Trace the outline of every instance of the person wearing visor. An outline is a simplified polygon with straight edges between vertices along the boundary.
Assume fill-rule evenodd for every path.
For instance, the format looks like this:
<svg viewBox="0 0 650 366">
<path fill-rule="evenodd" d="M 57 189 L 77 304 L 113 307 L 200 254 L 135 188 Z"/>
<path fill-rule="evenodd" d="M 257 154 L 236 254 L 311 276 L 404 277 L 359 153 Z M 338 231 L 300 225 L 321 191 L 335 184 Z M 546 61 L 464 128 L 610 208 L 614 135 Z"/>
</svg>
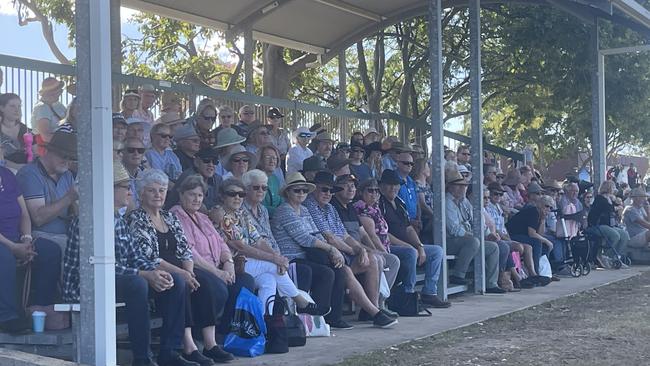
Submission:
<svg viewBox="0 0 650 366">
<path fill-rule="evenodd" d="M 316 135 L 306 127 L 299 127 L 293 134 L 295 143 L 288 151 L 286 158 L 287 175 L 293 173 L 301 171 L 303 168 L 303 162 L 312 156 L 313 152 L 308 147 L 309 141 Z"/>
</svg>

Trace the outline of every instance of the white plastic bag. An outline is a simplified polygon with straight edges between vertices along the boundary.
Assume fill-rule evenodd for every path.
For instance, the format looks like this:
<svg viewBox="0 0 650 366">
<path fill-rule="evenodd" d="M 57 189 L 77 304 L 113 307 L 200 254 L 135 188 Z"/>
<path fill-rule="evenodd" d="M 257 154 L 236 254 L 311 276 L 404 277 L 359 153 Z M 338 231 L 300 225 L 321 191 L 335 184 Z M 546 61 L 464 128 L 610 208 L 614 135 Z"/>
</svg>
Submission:
<svg viewBox="0 0 650 366">
<path fill-rule="evenodd" d="M 538 272 L 539 276 L 548 277 L 548 278 L 552 277 L 552 271 L 550 263 L 546 255 L 542 255 L 540 258 L 539 263 L 539 270 Z"/>
<path fill-rule="evenodd" d="M 330 326 L 325 321 L 324 316 L 314 316 L 307 314 L 297 314 L 305 326 L 306 334 L 307 337 L 329 337 L 331 334 Z M 309 294 L 301 290 L 298 290 L 301 296 L 305 298 L 310 302 L 315 303 Z"/>
<path fill-rule="evenodd" d="M 386 299 L 390 297 L 391 293 L 390 288 L 388 285 L 387 279 L 386 278 L 384 272 L 380 272 L 380 283 L 379 290 L 380 296 L 384 299 Z"/>
</svg>

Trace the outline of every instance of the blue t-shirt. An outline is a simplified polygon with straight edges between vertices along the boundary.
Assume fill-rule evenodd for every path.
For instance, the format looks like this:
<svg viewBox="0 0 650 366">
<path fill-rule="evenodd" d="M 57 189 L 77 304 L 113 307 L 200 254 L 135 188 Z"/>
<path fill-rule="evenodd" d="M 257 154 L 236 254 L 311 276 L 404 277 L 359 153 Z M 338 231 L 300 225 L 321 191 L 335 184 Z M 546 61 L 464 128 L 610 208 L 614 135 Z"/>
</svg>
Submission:
<svg viewBox="0 0 650 366">
<path fill-rule="evenodd" d="M 417 217 L 417 206 L 418 202 L 417 187 L 415 182 L 409 175 L 406 178 L 400 177 L 402 180 L 401 186 L 398 195 L 406 205 L 406 209 L 410 220 L 415 220 Z"/>
<path fill-rule="evenodd" d="M 362 182 L 372 177 L 372 172 L 370 168 L 367 164 L 363 163 L 359 165 L 349 164 L 349 167 L 352 174 L 357 178 L 358 182 Z"/>
<path fill-rule="evenodd" d="M 38 158 L 20 169 L 16 177 L 19 184 L 23 191 L 23 195 L 25 200 L 44 198 L 46 206 L 59 200 L 64 197 L 75 184 L 73 175 L 70 171 L 66 171 L 56 181 L 48 175 L 45 169 Z M 68 206 L 58 216 L 49 222 L 41 226 L 35 226 L 33 223 L 33 230 L 41 231 L 54 234 L 66 234 L 69 220 L 68 213 Z"/>
<path fill-rule="evenodd" d="M 144 154 L 151 167 L 152 168 L 162 170 L 168 177 L 171 181 L 176 181 L 183 171 L 180 161 L 177 155 L 173 152 L 171 148 L 166 148 L 161 155 L 156 149 L 150 149 Z"/>
<path fill-rule="evenodd" d="M 12 241 L 15 242 L 19 241 L 20 233 L 21 208 L 18 202 L 18 197 L 22 194 L 17 182 L 16 178 L 10 170 L 4 167 L 0 167 L 0 176 L 1 180 L 0 185 L 0 234 Z"/>
</svg>

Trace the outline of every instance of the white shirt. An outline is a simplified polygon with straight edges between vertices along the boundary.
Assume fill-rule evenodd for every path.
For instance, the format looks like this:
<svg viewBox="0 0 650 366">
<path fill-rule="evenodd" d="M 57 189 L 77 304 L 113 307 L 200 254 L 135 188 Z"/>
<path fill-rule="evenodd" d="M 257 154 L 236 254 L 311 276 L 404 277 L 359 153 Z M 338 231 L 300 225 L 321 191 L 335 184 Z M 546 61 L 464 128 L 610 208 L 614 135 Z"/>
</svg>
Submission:
<svg viewBox="0 0 650 366">
<path fill-rule="evenodd" d="M 303 161 L 313 155 L 313 152 L 309 148 L 298 145 L 293 145 L 289 150 L 287 154 L 286 161 L 287 174 L 292 174 L 290 173 L 301 171 L 303 167 Z"/>
</svg>

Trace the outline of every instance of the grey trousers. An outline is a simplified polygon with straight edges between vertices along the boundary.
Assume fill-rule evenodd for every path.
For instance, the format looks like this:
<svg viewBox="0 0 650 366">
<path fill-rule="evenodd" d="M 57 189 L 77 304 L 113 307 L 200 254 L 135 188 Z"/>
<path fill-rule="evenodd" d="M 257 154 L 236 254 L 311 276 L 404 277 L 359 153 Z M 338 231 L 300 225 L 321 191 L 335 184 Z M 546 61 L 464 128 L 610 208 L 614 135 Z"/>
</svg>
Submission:
<svg viewBox="0 0 650 366">
<path fill-rule="evenodd" d="M 456 257 L 454 268 L 449 271 L 449 274 L 461 278 L 465 278 L 470 263 L 478 252 L 480 244 L 478 239 L 470 236 L 462 237 L 447 237 L 447 254 L 455 255 Z M 499 270 L 499 247 L 495 242 L 489 241 L 485 241 L 485 264 L 486 288 L 498 287 L 497 283 Z"/>
</svg>

